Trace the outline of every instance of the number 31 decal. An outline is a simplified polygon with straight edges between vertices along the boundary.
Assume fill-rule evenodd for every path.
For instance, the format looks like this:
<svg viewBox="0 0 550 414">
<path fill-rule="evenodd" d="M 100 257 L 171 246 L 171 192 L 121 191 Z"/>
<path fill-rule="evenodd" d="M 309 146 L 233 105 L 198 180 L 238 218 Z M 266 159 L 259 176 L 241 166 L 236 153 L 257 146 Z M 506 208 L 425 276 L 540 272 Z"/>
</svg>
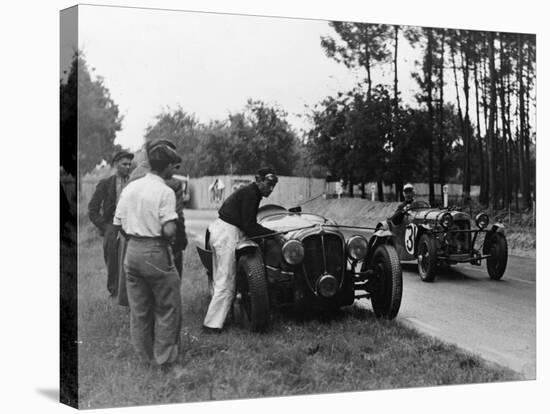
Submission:
<svg viewBox="0 0 550 414">
<path fill-rule="evenodd" d="M 406 226 L 405 233 L 404 242 L 406 251 L 413 256 L 415 248 L 415 243 L 417 232 L 417 227 L 416 225 L 411 223 Z"/>
</svg>

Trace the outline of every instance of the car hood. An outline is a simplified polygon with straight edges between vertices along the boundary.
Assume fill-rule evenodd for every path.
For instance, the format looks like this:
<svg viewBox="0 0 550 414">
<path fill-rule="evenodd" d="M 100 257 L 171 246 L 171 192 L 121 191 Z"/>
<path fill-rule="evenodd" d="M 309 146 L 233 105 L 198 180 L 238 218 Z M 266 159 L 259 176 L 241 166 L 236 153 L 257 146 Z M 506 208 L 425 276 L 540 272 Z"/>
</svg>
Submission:
<svg viewBox="0 0 550 414">
<path fill-rule="evenodd" d="M 261 225 L 277 232 L 303 228 L 309 226 L 327 224 L 336 224 L 335 222 L 318 215 L 309 213 L 281 213 L 268 216 L 260 220 Z M 302 230 L 290 231 L 284 236 L 287 238 L 293 238 Z"/>
<path fill-rule="evenodd" d="M 424 209 L 416 210 L 410 212 L 410 213 L 414 221 L 422 221 L 426 220 L 433 221 L 437 221 L 442 215 L 446 213 L 450 213 L 454 220 L 469 220 L 470 216 L 466 213 L 460 211 L 432 208 L 428 208 Z"/>
</svg>

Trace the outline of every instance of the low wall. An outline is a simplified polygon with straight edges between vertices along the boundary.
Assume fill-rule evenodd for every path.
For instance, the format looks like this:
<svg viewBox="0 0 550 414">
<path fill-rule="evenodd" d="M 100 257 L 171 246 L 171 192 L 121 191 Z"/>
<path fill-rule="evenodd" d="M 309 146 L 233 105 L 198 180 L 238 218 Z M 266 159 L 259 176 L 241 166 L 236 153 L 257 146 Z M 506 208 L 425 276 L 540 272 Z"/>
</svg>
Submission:
<svg viewBox="0 0 550 414">
<path fill-rule="evenodd" d="M 190 179 L 190 208 L 201 209 L 218 209 L 226 198 L 241 185 L 254 181 L 254 175 L 220 175 L 218 176 L 208 176 Z M 322 195 L 325 191 L 325 180 L 321 179 L 301 177 L 291 177 L 281 176 L 272 194 L 267 198 L 262 199 L 262 204 L 278 204 L 289 207 L 302 203 L 312 198 Z"/>
</svg>

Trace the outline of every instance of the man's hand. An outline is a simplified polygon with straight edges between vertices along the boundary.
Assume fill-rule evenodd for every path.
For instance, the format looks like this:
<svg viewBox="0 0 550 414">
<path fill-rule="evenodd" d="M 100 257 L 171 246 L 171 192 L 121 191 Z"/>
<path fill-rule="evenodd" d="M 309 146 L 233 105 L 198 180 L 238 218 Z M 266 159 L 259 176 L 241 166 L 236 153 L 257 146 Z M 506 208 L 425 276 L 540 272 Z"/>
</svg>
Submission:
<svg viewBox="0 0 550 414">
<path fill-rule="evenodd" d="M 162 230 L 163 237 L 165 237 L 172 244 L 175 240 L 177 228 L 177 225 L 175 221 L 169 221 L 163 225 Z"/>
</svg>

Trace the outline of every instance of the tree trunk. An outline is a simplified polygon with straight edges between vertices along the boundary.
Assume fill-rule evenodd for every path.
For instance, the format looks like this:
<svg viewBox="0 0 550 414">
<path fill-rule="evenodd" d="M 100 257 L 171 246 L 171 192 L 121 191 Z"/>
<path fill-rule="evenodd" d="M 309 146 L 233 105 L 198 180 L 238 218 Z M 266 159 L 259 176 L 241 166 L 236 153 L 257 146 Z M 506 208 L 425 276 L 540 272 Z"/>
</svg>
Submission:
<svg viewBox="0 0 550 414">
<path fill-rule="evenodd" d="M 384 192 L 383 183 L 381 179 L 378 179 L 377 181 L 377 185 L 378 199 L 380 202 L 384 202 Z"/>
<path fill-rule="evenodd" d="M 470 205 L 471 175 L 471 165 L 470 161 L 471 155 L 471 135 L 469 115 L 469 60 L 471 39 L 469 34 L 466 34 L 466 41 L 462 43 L 461 51 L 462 55 L 463 89 L 465 100 L 465 107 L 463 127 L 464 152 L 463 197 L 463 201 L 465 205 Z"/>
<path fill-rule="evenodd" d="M 500 86 L 499 90 L 502 134 L 502 148 L 503 172 L 500 176 L 502 177 L 502 189 L 503 203 L 505 207 L 509 206 L 510 199 L 509 182 L 509 171 L 508 160 L 507 141 L 509 134 L 509 124 L 506 118 L 505 111 L 506 111 L 505 90 L 505 75 L 507 68 L 505 56 L 505 50 L 502 32 L 499 39 L 500 41 L 500 74 L 499 78 Z"/>
<path fill-rule="evenodd" d="M 398 109 L 398 80 L 397 67 L 398 45 L 398 38 L 399 26 L 395 24 L 394 29 L 394 57 L 393 61 L 394 69 L 394 87 L 393 110 L 393 121 L 392 126 L 394 143 L 398 142 L 397 141 L 397 131 Z"/>
<path fill-rule="evenodd" d="M 494 46 L 494 32 L 489 32 L 489 55 L 490 77 L 490 93 L 489 116 L 489 120 L 487 136 L 489 179 L 489 205 L 491 209 L 496 209 L 497 196 L 496 191 L 496 170 L 495 155 L 494 151 L 495 147 L 494 142 L 496 111 L 496 87 L 495 82 L 496 76 Z"/>
<path fill-rule="evenodd" d="M 527 43 L 527 61 L 526 76 L 527 84 L 525 90 L 525 136 L 525 153 L 526 183 L 526 187 L 528 192 L 528 196 L 526 199 L 526 203 L 530 210 L 532 206 L 531 187 L 531 170 L 530 147 L 530 135 L 529 109 L 530 77 L 529 75 L 531 63 L 531 54 Z"/>
<path fill-rule="evenodd" d="M 482 199 L 483 190 L 486 185 L 485 178 L 485 169 L 484 156 L 483 145 L 481 135 L 480 115 L 479 106 L 479 89 L 478 68 L 476 60 L 474 59 L 473 65 L 474 77 L 475 97 L 476 119 L 477 142 L 478 144 L 478 154 L 480 169 L 480 198 L 479 200 L 482 205 L 486 204 L 486 200 Z"/>
<path fill-rule="evenodd" d="M 432 29 L 428 28 L 427 33 L 428 41 L 427 45 L 426 68 L 425 80 L 427 91 L 427 102 L 429 119 L 428 144 L 428 171 L 429 193 L 429 201 L 430 205 L 435 205 L 434 186 L 433 161 L 433 142 L 434 120 L 434 114 L 432 93 L 433 87 L 432 75 L 433 69 L 433 34 Z"/>
<path fill-rule="evenodd" d="M 442 29 L 439 75 L 439 96 L 438 109 L 439 113 L 438 120 L 438 140 L 439 162 L 439 173 L 438 175 L 440 187 L 440 195 L 442 201 L 443 199 L 443 187 L 446 183 L 445 174 L 444 156 L 445 152 L 443 137 L 443 131 L 444 103 L 443 99 L 444 87 L 444 66 L 445 44 L 445 29 Z"/>
<path fill-rule="evenodd" d="M 367 75 L 367 100 L 370 101 L 372 88 L 371 69 L 370 43 L 369 28 L 368 23 L 365 27 L 364 35 L 365 55 L 365 59 Z"/>
<path fill-rule="evenodd" d="M 518 63 L 517 74 L 519 85 L 519 113 L 520 121 L 518 142 L 519 146 L 519 161 L 520 183 L 520 189 L 522 196 L 522 209 L 528 209 L 530 205 L 529 176 L 526 166 L 526 161 L 527 154 L 525 154 L 526 145 L 525 142 L 526 138 L 525 127 L 525 91 L 523 79 L 523 36 L 518 33 L 518 46 L 519 50 L 518 57 Z"/>
</svg>

